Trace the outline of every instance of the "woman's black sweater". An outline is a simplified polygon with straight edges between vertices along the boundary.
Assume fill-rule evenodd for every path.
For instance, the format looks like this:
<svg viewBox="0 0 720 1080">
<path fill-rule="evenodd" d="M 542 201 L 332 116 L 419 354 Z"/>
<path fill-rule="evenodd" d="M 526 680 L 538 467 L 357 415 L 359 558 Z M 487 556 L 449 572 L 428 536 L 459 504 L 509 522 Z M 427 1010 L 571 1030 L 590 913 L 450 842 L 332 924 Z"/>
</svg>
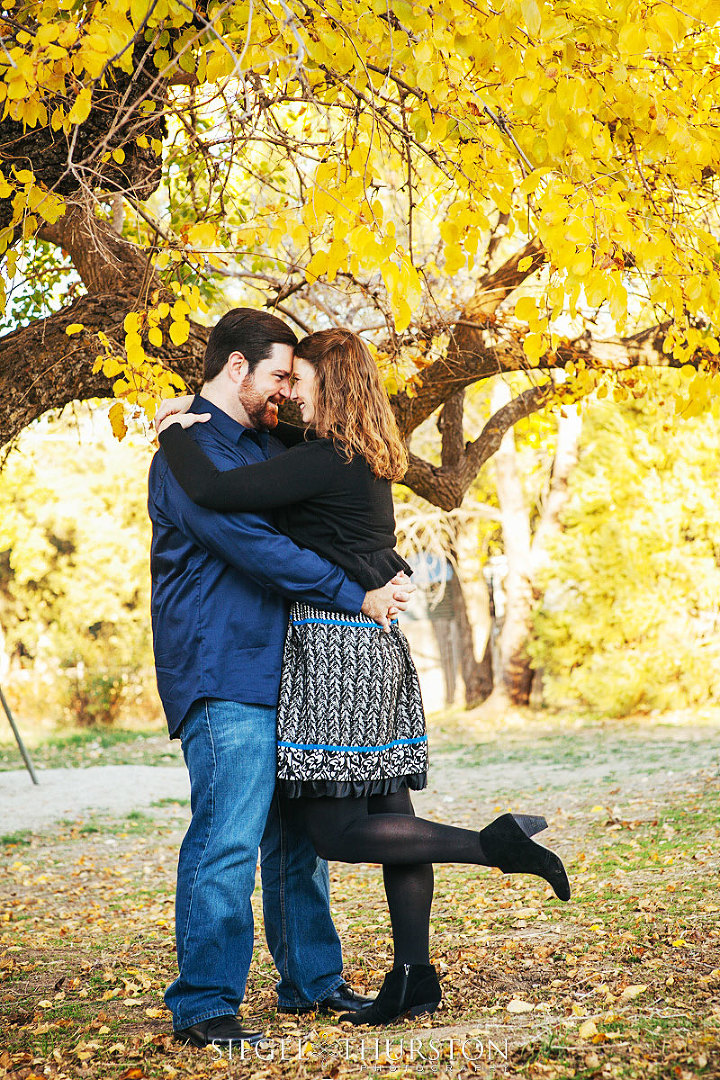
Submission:
<svg viewBox="0 0 720 1080">
<path fill-rule="evenodd" d="M 187 494 L 196 504 L 219 511 L 272 511 L 275 526 L 301 546 L 309 548 L 337 565 L 367 590 L 381 587 L 402 569 L 410 575 L 411 569 L 394 549 L 396 541 L 391 483 L 375 477 L 365 459 L 356 455 L 349 463 L 330 440 L 317 438 L 298 441 L 302 431 L 282 424 L 275 433 L 291 448 L 263 462 L 220 472 L 190 434 L 178 424 L 169 425 L 159 436 L 160 443 L 175 477 Z"/>
</svg>

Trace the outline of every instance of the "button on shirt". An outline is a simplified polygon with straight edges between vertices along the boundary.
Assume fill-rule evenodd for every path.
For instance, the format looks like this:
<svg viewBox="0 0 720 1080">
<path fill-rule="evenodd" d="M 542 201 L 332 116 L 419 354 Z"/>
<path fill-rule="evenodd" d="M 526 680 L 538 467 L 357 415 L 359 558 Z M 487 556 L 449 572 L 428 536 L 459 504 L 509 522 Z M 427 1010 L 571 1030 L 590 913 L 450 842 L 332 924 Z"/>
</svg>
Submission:
<svg viewBox="0 0 720 1080">
<path fill-rule="evenodd" d="M 175 737 L 192 702 L 204 697 L 275 706 L 277 700 L 289 600 L 302 599 L 310 604 L 358 614 L 366 592 L 334 565 L 279 533 L 264 515 L 251 513 L 222 513 L 197 506 L 182 492 L 160 449 L 152 460 L 149 477 L 149 512 L 153 527 L 151 555 L 153 640 L 159 693 L 166 713 L 170 735 Z M 213 403 L 197 396 L 190 411 L 211 414 L 211 421 L 196 424 L 189 430 L 218 468 L 224 470 L 263 460 L 285 450 L 279 442 L 266 434 L 246 429 Z"/>
</svg>

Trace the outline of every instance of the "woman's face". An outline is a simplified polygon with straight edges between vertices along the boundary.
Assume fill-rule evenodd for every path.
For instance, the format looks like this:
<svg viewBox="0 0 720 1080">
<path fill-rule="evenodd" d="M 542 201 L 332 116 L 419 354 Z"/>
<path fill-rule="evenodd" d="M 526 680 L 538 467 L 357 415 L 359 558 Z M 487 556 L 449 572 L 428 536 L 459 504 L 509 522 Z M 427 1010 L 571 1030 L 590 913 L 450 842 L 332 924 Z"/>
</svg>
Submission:
<svg viewBox="0 0 720 1080">
<path fill-rule="evenodd" d="M 311 424 L 314 420 L 316 408 L 316 371 L 314 366 L 303 358 L 295 356 L 293 363 L 293 386 L 291 392 L 291 399 L 297 401 L 300 408 L 302 419 L 305 423 Z"/>
</svg>

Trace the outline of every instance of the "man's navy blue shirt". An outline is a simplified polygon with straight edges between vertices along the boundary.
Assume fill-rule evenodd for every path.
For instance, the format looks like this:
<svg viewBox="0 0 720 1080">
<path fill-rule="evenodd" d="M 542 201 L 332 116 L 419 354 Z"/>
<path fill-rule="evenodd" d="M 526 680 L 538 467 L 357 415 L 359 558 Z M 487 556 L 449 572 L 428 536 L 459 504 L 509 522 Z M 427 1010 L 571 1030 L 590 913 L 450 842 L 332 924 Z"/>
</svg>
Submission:
<svg viewBox="0 0 720 1080">
<path fill-rule="evenodd" d="M 187 711 L 196 700 L 206 697 L 276 706 L 289 601 L 294 599 L 357 614 L 366 593 L 337 567 L 278 532 L 263 515 L 251 513 L 219 513 L 193 504 L 176 481 L 161 449 L 152 460 L 149 477 L 149 511 L 153 526 L 151 557 L 152 587 L 151 611 L 158 686 L 171 737 L 176 737 Z M 208 400 L 197 396 L 190 411 L 212 413 L 212 420 L 192 426 L 193 435 L 217 467 L 224 470 L 266 459 L 285 449 L 275 438 L 245 428 Z"/>
</svg>

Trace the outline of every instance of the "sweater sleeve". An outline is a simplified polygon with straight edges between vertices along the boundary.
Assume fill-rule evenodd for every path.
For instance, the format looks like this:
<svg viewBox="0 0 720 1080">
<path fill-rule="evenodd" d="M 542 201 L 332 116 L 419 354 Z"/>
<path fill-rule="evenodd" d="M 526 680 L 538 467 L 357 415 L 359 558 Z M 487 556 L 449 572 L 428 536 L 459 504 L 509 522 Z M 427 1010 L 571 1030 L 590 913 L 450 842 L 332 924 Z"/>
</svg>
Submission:
<svg viewBox="0 0 720 1080">
<path fill-rule="evenodd" d="M 222 471 L 217 468 L 191 435 L 178 424 L 172 424 L 160 434 L 159 440 L 175 478 L 191 500 L 202 507 L 219 511 L 256 511 L 269 510 L 303 501 L 327 489 L 327 454 L 318 454 L 317 443 L 302 443 L 266 461 Z"/>
<path fill-rule="evenodd" d="M 306 441 L 306 429 L 302 427 L 297 426 L 280 421 L 270 434 L 276 437 L 287 449 Z"/>
</svg>

